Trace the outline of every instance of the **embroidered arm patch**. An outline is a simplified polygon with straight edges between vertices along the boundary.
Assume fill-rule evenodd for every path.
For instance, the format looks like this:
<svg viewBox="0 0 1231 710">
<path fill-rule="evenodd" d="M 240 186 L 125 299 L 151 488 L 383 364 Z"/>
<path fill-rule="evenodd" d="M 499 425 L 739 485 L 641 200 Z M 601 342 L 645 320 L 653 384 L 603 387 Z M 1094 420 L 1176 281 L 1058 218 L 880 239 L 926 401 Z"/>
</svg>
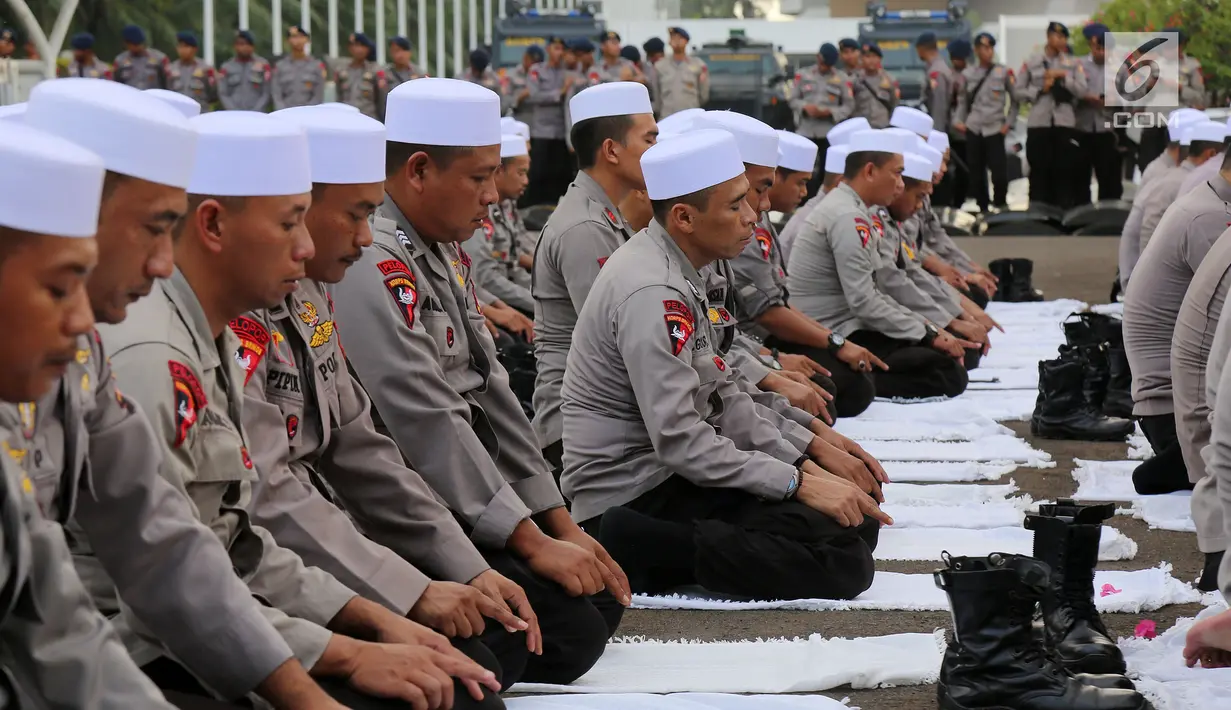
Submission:
<svg viewBox="0 0 1231 710">
<path fill-rule="evenodd" d="M 244 382 L 246 386 L 267 350 L 271 337 L 269 331 L 260 323 L 254 319 L 244 316 L 232 320 L 228 325 L 240 340 L 240 344 L 235 353 L 235 359 L 237 363 L 246 373 Z"/>
<path fill-rule="evenodd" d="M 677 300 L 664 300 L 665 320 L 667 330 L 672 347 L 673 355 L 678 356 L 684 349 L 695 328 L 694 316 L 690 308 L 682 302 Z"/>
<path fill-rule="evenodd" d="M 176 432 L 174 447 L 179 448 L 185 441 L 189 432 L 198 419 L 199 412 L 207 406 L 206 396 L 196 376 L 188 366 L 169 359 L 168 364 L 173 383 Z"/>
<path fill-rule="evenodd" d="M 768 231 L 764 228 L 760 226 L 756 226 L 754 230 L 754 237 L 760 248 L 761 254 L 765 261 L 770 261 L 772 252 L 772 239 Z"/>
<path fill-rule="evenodd" d="M 408 328 L 413 328 L 415 320 L 415 309 L 418 298 L 416 283 L 413 274 L 407 265 L 400 260 L 390 259 L 378 263 L 378 267 L 384 276 L 384 284 L 402 315 Z"/>
<path fill-rule="evenodd" d="M 854 220 L 855 227 L 861 242 L 861 246 L 866 247 L 871 237 L 871 228 L 866 220 L 857 217 Z"/>
</svg>

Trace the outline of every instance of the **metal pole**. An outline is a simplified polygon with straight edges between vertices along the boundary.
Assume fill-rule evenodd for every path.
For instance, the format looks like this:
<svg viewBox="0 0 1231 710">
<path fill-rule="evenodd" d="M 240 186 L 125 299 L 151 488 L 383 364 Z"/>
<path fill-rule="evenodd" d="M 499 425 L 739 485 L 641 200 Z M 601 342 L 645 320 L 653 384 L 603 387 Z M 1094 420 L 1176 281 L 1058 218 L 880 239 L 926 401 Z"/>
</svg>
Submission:
<svg viewBox="0 0 1231 710">
<path fill-rule="evenodd" d="M 364 30 L 364 5 L 363 0 L 354 0 L 354 33 L 362 33 Z"/>
<path fill-rule="evenodd" d="M 484 43 L 490 47 L 492 46 L 493 29 L 492 6 L 491 4 L 492 0 L 483 0 L 484 30 Z"/>
<path fill-rule="evenodd" d="M 377 57 L 376 61 L 383 66 L 386 60 L 386 39 L 384 9 L 384 0 L 377 0 L 375 6 L 375 15 L 374 19 L 375 29 L 375 41 L 377 49 Z"/>
<path fill-rule="evenodd" d="M 282 7 L 281 0 L 271 0 L 271 16 L 272 54 L 275 56 L 282 54 Z"/>
<path fill-rule="evenodd" d="M 338 55 L 337 29 L 338 25 L 338 0 L 328 0 L 328 40 L 329 56 L 337 59 Z"/>
<path fill-rule="evenodd" d="M 204 38 L 204 58 L 208 65 L 215 66 L 214 17 L 214 0 L 203 0 L 203 9 L 202 26 Z"/>
<path fill-rule="evenodd" d="M 468 45 L 472 50 L 478 46 L 478 23 L 477 0 L 469 0 L 467 17 L 468 25 Z"/>
<path fill-rule="evenodd" d="M 462 26 L 462 4 L 461 0 L 453 0 L 453 70 L 455 75 L 463 71 Z"/>
<path fill-rule="evenodd" d="M 417 27 L 417 45 L 415 48 L 423 72 L 429 73 L 429 65 L 427 47 L 427 27 L 428 21 L 426 0 L 418 0 L 416 21 Z"/>
<path fill-rule="evenodd" d="M 434 72 L 437 77 L 447 77 L 446 58 L 446 47 L 445 12 L 444 0 L 436 0 L 436 59 L 434 68 Z"/>
<path fill-rule="evenodd" d="M 311 33 L 311 7 L 310 0 L 300 0 L 301 8 L 301 14 L 300 27 L 306 32 Z"/>
<path fill-rule="evenodd" d="M 507 14 L 506 0 L 498 0 L 497 11 L 497 16 L 500 20 L 506 18 Z"/>
<path fill-rule="evenodd" d="M 397 36 L 408 37 L 407 0 L 397 0 L 396 10 L 397 16 Z"/>
<path fill-rule="evenodd" d="M 239 0 L 238 5 L 238 28 L 242 30 L 249 29 L 249 13 L 248 0 Z"/>
</svg>

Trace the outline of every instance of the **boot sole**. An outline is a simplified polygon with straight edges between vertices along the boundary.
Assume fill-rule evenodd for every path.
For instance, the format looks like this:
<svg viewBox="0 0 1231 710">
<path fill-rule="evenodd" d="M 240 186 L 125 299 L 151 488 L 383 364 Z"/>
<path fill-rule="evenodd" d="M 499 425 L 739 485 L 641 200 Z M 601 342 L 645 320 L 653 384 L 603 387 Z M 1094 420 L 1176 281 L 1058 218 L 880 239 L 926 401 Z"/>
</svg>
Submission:
<svg viewBox="0 0 1231 710">
<path fill-rule="evenodd" d="M 947 696 L 941 691 L 938 695 L 938 706 L 939 710 L 1020 710 L 1019 706 L 1011 705 L 981 705 L 971 706 L 961 704 Z M 1132 710 L 1154 710 L 1154 706 L 1147 700 L 1143 696 L 1141 703 Z"/>
<path fill-rule="evenodd" d="M 1086 441 L 1111 442 L 1123 442 L 1132 432 L 1131 428 L 1127 433 L 1084 434 L 1077 437 L 1066 430 L 1031 425 L 1031 435 L 1041 438 L 1053 440 Z"/>
</svg>

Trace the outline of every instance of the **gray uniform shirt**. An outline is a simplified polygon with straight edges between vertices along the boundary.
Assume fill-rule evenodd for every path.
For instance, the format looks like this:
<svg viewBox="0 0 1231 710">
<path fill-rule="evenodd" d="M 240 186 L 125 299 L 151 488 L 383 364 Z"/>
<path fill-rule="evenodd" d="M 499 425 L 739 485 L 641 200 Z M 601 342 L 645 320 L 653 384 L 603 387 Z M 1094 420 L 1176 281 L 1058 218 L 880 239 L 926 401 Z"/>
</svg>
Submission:
<svg viewBox="0 0 1231 710">
<path fill-rule="evenodd" d="M 104 345 L 110 350 L 117 380 L 125 382 L 133 399 L 144 409 L 167 458 L 161 472 L 193 505 L 199 519 L 215 533 L 229 553 L 233 571 L 263 603 L 259 610 L 272 622 L 305 668 L 313 668 L 333 635 L 325 627 L 356 594 L 326 573 L 304 565 L 298 556 L 278 546 L 267 531 L 251 523 L 248 511 L 258 474 L 248 452 L 248 439 L 242 425 L 243 372 L 233 358 L 239 340 L 227 329 L 215 340 L 200 304 L 184 276 L 177 270 L 170 279 L 157 283 L 152 294 L 133 305 L 124 324 L 100 327 Z M 125 640 L 135 659 L 142 665 L 163 654 L 161 643 L 135 628 Z"/>
<path fill-rule="evenodd" d="M 365 115 L 375 119 L 383 116 L 385 99 L 388 89 L 384 71 L 376 62 L 367 61 L 357 65 L 351 62 L 335 70 L 335 81 L 339 101 L 357 108 Z"/>
<path fill-rule="evenodd" d="M 694 56 L 687 56 L 680 61 L 669 54 L 655 63 L 654 91 L 655 111 L 661 119 L 680 111 L 691 108 L 704 108 L 709 101 L 710 91 L 708 68 L 704 61 Z"/>
<path fill-rule="evenodd" d="M 797 236 L 806 223 L 808 217 L 822 201 L 827 193 L 823 185 L 816 195 L 797 208 L 784 226 L 778 237 L 779 247 L 785 261 L 789 262 L 791 250 Z"/>
<path fill-rule="evenodd" d="M 532 293 L 535 300 L 535 348 L 537 372 L 533 404 L 535 413 L 534 428 L 544 449 L 561 439 L 562 431 L 560 390 L 577 317 L 600 270 L 608 258 L 634 234 L 605 192 L 589 175 L 582 171 L 577 176 L 544 227 L 535 254 L 532 276 Z"/>
<path fill-rule="evenodd" d="M 328 74 L 328 70 L 324 61 L 307 55 L 299 60 L 288 54 L 277 62 L 273 72 L 272 95 L 275 109 L 320 104 L 324 99 L 324 90 Z"/>
<path fill-rule="evenodd" d="M 867 119 L 872 128 L 883 128 L 888 126 L 893 112 L 900 100 L 900 91 L 898 81 L 884 69 L 870 75 L 861 70 L 853 79 L 853 90 L 855 101 L 855 116 L 861 116 Z"/>
<path fill-rule="evenodd" d="M 112 79 L 113 77 L 111 66 L 97 57 L 93 57 L 87 64 L 81 64 L 75 59 L 70 62 L 66 69 L 60 73 L 61 76 L 70 77 Z"/>
<path fill-rule="evenodd" d="M 99 609 L 106 615 L 126 614 L 131 624 L 139 624 L 207 683 L 228 697 L 239 697 L 250 691 L 292 655 L 289 647 L 265 619 L 248 589 L 231 572 L 231 562 L 216 536 L 195 518 L 188 501 L 159 473 L 164 461 L 162 447 L 137 403 L 120 392 L 99 340 L 94 337 L 81 337 L 76 360 L 54 388 L 38 402 L 0 405 L 0 423 L 6 448 L 29 475 L 39 507 L 52 524 L 67 526 L 79 576 Z M 217 618 L 234 619 L 234 626 L 219 627 Z"/>
<path fill-rule="evenodd" d="M 521 98 L 522 92 L 529 88 L 529 71 L 520 64 L 507 72 L 506 77 L 507 84 L 504 95 L 505 100 L 504 113 L 510 112 L 515 119 L 528 125 L 532 123 L 533 106 L 527 98 Z"/>
<path fill-rule="evenodd" d="M 471 258 L 475 283 L 496 298 L 526 313 L 534 313 L 534 302 L 530 289 L 530 274 L 518 264 L 517 239 L 514 222 L 506 213 L 502 202 L 489 206 L 489 216 L 471 238 L 463 242 L 462 246 Z"/>
<path fill-rule="evenodd" d="M 918 287 L 949 312 L 949 319 L 958 317 L 963 311 L 961 303 L 961 294 L 944 280 L 925 269 L 922 262 L 927 252 L 926 247 L 918 244 L 919 225 L 918 212 L 903 222 L 896 222 L 890 217 L 885 217 L 885 230 L 891 241 L 896 233 L 901 246 L 896 260 Z"/>
<path fill-rule="evenodd" d="M 1194 274 L 1206 254 L 1231 221 L 1231 185 L 1220 178 L 1216 183 L 1182 197 L 1169 209 L 1159 225 L 1156 236 L 1144 250 L 1125 295 L 1123 323 L 1125 346 L 1133 378 L 1134 414 L 1142 417 L 1174 412 L 1170 355 L 1177 315 Z"/>
<path fill-rule="evenodd" d="M 333 290 L 339 325 L 349 347 L 347 358 L 372 400 L 380 420 L 409 462 L 448 506 L 471 528 L 471 539 L 478 544 L 503 549 L 515 527 L 529 516 L 564 504 L 529 423 L 509 386 L 508 375 L 498 361 L 494 343 L 485 326 L 473 286 L 470 258 L 455 245 L 425 242 L 388 196 L 376 214 L 373 245 Z"/>
<path fill-rule="evenodd" d="M 174 708 L 130 658 L 109 622 L 95 609 L 74 570 L 61 528 L 40 515 L 33 484 L 8 455 L 0 455 L 0 668 L 9 681 L 0 686 L 0 708 L 77 708 L 95 710 L 170 710 Z"/>
<path fill-rule="evenodd" d="M 788 303 L 786 261 L 778 242 L 773 226 L 766 212 L 754 227 L 753 238 L 731 263 L 734 276 L 734 283 L 744 310 L 740 325 L 741 330 L 762 341 L 769 336 L 770 332 L 754 320 L 773 307 L 786 307 Z"/>
<path fill-rule="evenodd" d="M 141 90 L 156 88 L 168 89 L 168 70 L 170 62 L 167 56 L 160 51 L 151 48 L 138 55 L 128 51 L 120 53 L 113 64 L 113 76 L 116 81 Z"/>
<path fill-rule="evenodd" d="M 1086 133 L 1108 133 L 1112 131 L 1113 127 L 1111 111 L 1107 108 L 1095 105 L 1085 100 L 1085 95 L 1103 95 L 1104 91 L 1105 71 L 1105 66 L 1096 62 L 1088 55 L 1079 60 L 1085 73 L 1087 81 L 1087 91 L 1080 96 L 1077 105 L 1076 113 L 1077 129 Z"/>
<path fill-rule="evenodd" d="M 915 244 L 921 246 L 924 254 L 934 254 L 967 275 L 974 271 L 974 262 L 954 241 L 947 232 L 938 214 L 933 210 L 930 196 L 924 196 L 922 207 L 907 221 L 913 223 L 911 229 L 914 233 L 911 237 Z"/>
<path fill-rule="evenodd" d="M 1186 195 L 1205 183 L 1217 179 L 1221 170 L 1224 156 L 1215 156 L 1190 172 L 1181 185 L 1178 195 Z"/>
<path fill-rule="evenodd" d="M 224 109 L 229 110 L 245 110 L 262 112 L 268 109 L 271 95 L 272 77 L 272 67 L 267 60 L 262 57 L 254 55 L 247 62 L 234 57 L 223 64 L 219 70 L 218 87 L 218 96 Z"/>
<path fill-rule="evenodd" d="M 798 135 L 814 139 L 824 138 L 832 127 L 854 115 L 856 105 L 851 82 L 845 74 L 835 69 L 822 72 L 816 64 L 802 68 L 796 75 L 796 90 L 789 103 L 795 115 Z M 831 111 L 829 116 L 812 118 L 803 111 L 807 104 Z M 822 153 L 818 158 L 823 161 Z"/>
<path fill-rule="evenodd" d="M 1142 206 L 1142 219 L 1139 239 L 1140 251 L 1144 252 L 1166 212 L 1177 200 L 1181 186 L 1186 178 L 1196 167 L 1191 161 L 1185 160 L 1179 167 L 1163 174 L 1135 199 L 1134 203 L 1140 202 Z"/>
<path fill-rule="evenodd" d="M 781 460 L 794 450 L 758 412 L 753 400 L 736 386 L 729 367 L 715 349 L 716 334 L 711 325 L 703 292 L 704 280 L 656 221 L 612 255 L 581 312 L 563 388 L 565 422 L 563 487 L 573 503 L 572 516 L 583 522 L 653 489 L 674 474 L 703 486 L 737 488 L 767 499 L 782 499 L 791 487 L 796 467 Z"/>
<path fill-rule="evenodd" d="M 870 210 L 850 185 L 842 184 L 829 193 L 810 217 L 797 238 L 788 263 L 788 282 L 795 307 L 805 314 L 844 336 L 859 330 L 873 330 L 890 337 L 913 342 L 922 340 L 926 332 L 924 317 L 909 310 L 876 288 L 874 274 L 880 264 Z"/>
<path fill-rule="evenodd" d="M 568 131 L 565 116 L 565 102 L 567 97 L 564 91 L 565 77 L 570 71 L 562 65 L 553 66 L 544 61 L 530 67 L 526 82 L 530 92 L 524 103 L 532 107 L 532 113 L 529 121 L 531 138 L 536 139 L 564 140 Z"/>
<path fill-rule="evenodd" d="M 251 454 L 260 474 L 252 505 L 254 521 L 268 529 L 279 543 L 362 594 L 405 616 L 431 582 L 429 575 L 465 584 L 489 567 L 447 509 L 437 501 L 419 474 L 406 467 L 395 442 L 376 431 L 367 395 L 349 370 L 326 286 L 304 278 L 296 292 L 274 309 L 246 314 L 229 325 L 241 343 L 234 359 L 246 370 L 244 425 L 257 443 Z"/>
<path fill-rule="evenodd" d="M 962 74 L 963 80 L 957 90 L 957 102 L 954 121 L 965 125 L 967 136 L 992 136 L 1000 133 L 1007 122 L 1011 126 L 1016 122 L 1020 106 L 1016 95 L 1016 77 L 1011 69 L 997 64 L 986 67 L 976 64 L 967 67 Z"/>
<path fill-rule="evenodd" d="M 200 105 L 203 111 L 208 110 L 209 105 L 217 98 L 217 78 L 214 68 L 202 59 L 198 58 L 187 64 L 179 60 L 169 63 L 167 71 L 168 89 L 192 98 Z"/>
<path fill-rule="evenodd" d="M 1223 534 L 1231 537 L 1231 501 L 1231 397 L 1226 396 L 1231 390 L 1231 368 L 1224 366 L 1231 352 L 1231 318 L 1219 320 L 1210 352 L 1206 376 L 1207 387 L 1206 398 L 1210 411 L 1210 444 L 1203 449 L 1202 453 L 1208 477 L 1213 479 L 1213 487 L 1216 492 L 1218 511 L 1209 516 L 1216 519 L 1220 511 L 1223 522 Z M 1231 600 L 1231 564 L 1225 555 L 1219 573 L 1221 591 L 1225 599 Z M 1194 496 L 1194 507 L 1205 503 Z M 1209 491 L 1208 487 L 1199 485 L 1198 492 Z"/>
<path fill-rule="evenodd" d="M 1027 119 L 1027 128 L 1046 127 L 1076 127 L 1076 106 L 1079 97 L 1085 95 L 1088 90 L 1087 79 L 1081 62 L 1071 55 L 1061 54 L 1050 56 L 1045 53 L 1039 53 L 1028 58 L 1019 72 L 1015 94 L 1019 102 L 1032 104 Z M 1062 69 L 1069 73 L 1062 81 L 1072 96 L 1062 101 L 1057 99 L 1052 92 L 1042 92 L 1047 69 Z"/>
<path fill-rule="evenodd" d="M 904 239 L 896 222 L 883 208 L 875 207 L 870 217 L 879 256 L 879 266 L 874 273 L 875 287 L 903 306 L 923 316 L 933 322 L 943 325 L 947 324 L 961 311 L 960 304 L 953 310 L 955 300 L 938 300 L 939 293 L 924 287 L 927 282 L 906 270 L 917 266 L 907 255 L 908 247 L 904 245 Z"/>
<path fill-rule="evenodd" d="M 943 132 L 948 132 L 956 82 L 955 72 L 942 55 L 938 53 L 925 69 L 927 76 L 923 86 L 922 105 L 933 119 L 933 129 Z"/>
<path fill-rule="evenodd" d="M 399 85 L 408 81 L 426 76 L 413 62 L 406 67 L 400 67 L 392 63 L 385 65 L 384 70 L 389 91 L 391 91 Z"/>
</svg>

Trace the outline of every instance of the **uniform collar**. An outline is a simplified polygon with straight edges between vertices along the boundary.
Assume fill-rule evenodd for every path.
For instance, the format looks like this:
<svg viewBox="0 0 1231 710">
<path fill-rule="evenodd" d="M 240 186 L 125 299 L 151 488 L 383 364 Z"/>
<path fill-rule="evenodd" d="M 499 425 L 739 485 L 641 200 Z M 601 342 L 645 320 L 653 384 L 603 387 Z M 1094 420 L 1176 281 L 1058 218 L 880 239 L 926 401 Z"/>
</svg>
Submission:
<svg viewBox="0 0 1231 710">
<path fill-rule="evenodd" d="M 758 225 L 765 229 L 776 240 L 778 234 L 770 218 L 769 212 L 763 212 L 760 216 L 761 218 L 758 223 Z"/>
<path fill-rule="evenodd" d="M 1210 185 L 1222 201 L 1231 203 L 1231 184 L 1222 175 L 1219 171 L 1208 181 Z"/>
<path fill-rule="evenodd" d="M 846 182 L 842 182 L 835 191 L 839 193 L 846 194 L 849 198 L 853 200 L 858 207 L 866 211 L 868 206 L 854 189 Z"/>
<path fill-rule="evenodd" d="M 671 260 L 675 262 L 681 273 L 688 282 L 694 295 L 702 304 L 706 303 L 705 296 L 705 280 L 694 267 L 675 241 L 663 227 L 656 220 L 652 220 L 647 230 L 652 238 L 665 250 Z"/>
<path fill-rule="evenodd" d="M 402 247 L 408 251 L 409 258 L 413 260 L 420 254 L 433 254 L 432 245 L 421 237 L 390 196 L 386 194 L 381 210 L 386 216 L 394 220 L 397 224 L 397 237 Z M 430 268 L 437 272 L 438 276 L 451 280 L 454 276 L 448 272 L 446 266 L 442 261 L 452 260 L 441 256 L 437 253 L 437 259 L 427 259 Z"/>
<path fill-rule="evenodd" d="M 579 171 L 575 180 L 576 184 L 583 190 L 590 199 L 600 203 L 608 213 L 608 217 L 614 217 L 614 223 L 616 228 L 625 232 L 629 231 L 628 227 L 618 209 L 611 201 L 604 189 L 590 176 L 585 171 Z"/>
<path fill-rule="evenodd" d="M 177 267 L 170 278 L 162 282 L 162 288 L 176 309 L 180 313 L 191 332 L 192 341 L 202 364 L 206 369 L 217 367 L 221 361 L 216 347 L 202 347 L 203 343 L 213 344 L 215 340 L 205 313 L 195 292 L 178 267 Z"/>
</svg>

